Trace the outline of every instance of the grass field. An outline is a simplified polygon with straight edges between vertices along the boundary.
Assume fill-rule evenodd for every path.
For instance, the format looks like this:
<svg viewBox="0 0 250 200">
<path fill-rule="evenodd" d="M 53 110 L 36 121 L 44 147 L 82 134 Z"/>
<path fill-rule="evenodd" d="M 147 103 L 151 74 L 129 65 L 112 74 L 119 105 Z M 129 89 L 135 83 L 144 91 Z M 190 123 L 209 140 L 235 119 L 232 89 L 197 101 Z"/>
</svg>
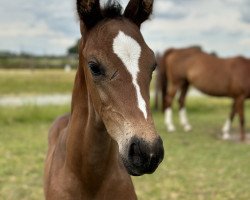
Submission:
<svg viewBox="0 0 250 200">
<path fill-rule="evenodd" d="M 198 98 L 200 99 L 190 99 L 188 104 L 190 119 L 195 130 L 189 133 L 183 133 L 176 122 L 178 130 L 176 133 L 168 134 L 163 125 L 163 114 L 154 112 L 154 117 L 158 130 L 163 138 L 165 149 L 165 159 L 158 169 L 155 174 L 133 178 L 133 179 L 139 199 L 152 200 L 178 199 L 189 200 L 200 199 L 223 200 L 234 199 L 245 200 L 250 199 L 250 145 L 234 142 L 226 142 L 218 139 L 220 132 L 221 126 L 227 114 L 228 106 L 229 102 L 212 99 Z M 47 132 L 51 123 L 56 116 L 68 111 L 70 106 L 47 106 L 43 107 L 29 106 L 13 108 L 9 107 L 0 109 L 0 186 L 0 199 L 6 200 L 43 199 L 42 182 L 43 166 L 43 162 L 47 146 Z M 234 132 L 237 132 L 237 123 L 234 123 Z"/>
<path fill-rule="evenodd" d="M 219 139 L 221 127 L 228 115 L 229 111 L 230 103 L 227 99 L 205 98 L 192 98 L 188 99 L 187 107 L 190 120 L 193 127 L 193 131 L 188 133 L 184 133 L 178 123 L 176 112 L 174 116 L 174 120 L 177 127 L 177 132 L 171 134 L 166 132 L 163 122 L 163 114 L 158 112 L 153 112 L 154 117 L 157 128 L 164 141 L 165 153 L 165 159 L 153 175 L 148 175 L 133 178 L 138 198 L 144 200 L 231 200 L 250 200 L 250 145 L 244 143 L 229 141 L 222 141 Z M 43 164 L 47 146 L 47 132 L 52 122 L 57 116 L 69 111 L 69 105 L 63 106 L 42 106 L 0 107 L 0 200 L 38 200 L 43 199 L 42 179 L 43 175 Z M 0 95 L 25 95 L 42 94 L 63 93 L 70 93 L 72 86 L 75 72 L 66 73 L 62 71 L 54 70 L 38 70 L 32 72 L 27 70 L 13 71 L 0 70 Z M 250 129 L 250 114 L 249 110 L 250 104 L 246 103 L 246 122 L 248 133 Z M 238 132 L 238 121 L 236 120 L 233 125 L 233 134 Z"/>
<path fill-rule="evenodd" d="M 0 69 L 0 96 L 17 95 L 39 95 L 43 94 L 66 93 L 71 93 L 74 81 L 75 74 L 75 70 L 66 73 L 63 69 L 36 69 L 32 70 L 28 69 L 13 69 L 9 70 L 5 69 Z M 151 90 L 155 87 L 151 85 Z"/>
<path fill-rule="evenodd" d="M 32 70 L 26 69 L 28 70 L 6 70 L 0 69 L 0 96 L 7 95 L 33 95 L 42 94 L 65 93 L 71 93 L 74 80 L 75 72 L 74 70 L 67 73 L 62 70 L 58 69 L 52 70 L 45 69 L 45 70 L 40 69 Z"/>
</svg>

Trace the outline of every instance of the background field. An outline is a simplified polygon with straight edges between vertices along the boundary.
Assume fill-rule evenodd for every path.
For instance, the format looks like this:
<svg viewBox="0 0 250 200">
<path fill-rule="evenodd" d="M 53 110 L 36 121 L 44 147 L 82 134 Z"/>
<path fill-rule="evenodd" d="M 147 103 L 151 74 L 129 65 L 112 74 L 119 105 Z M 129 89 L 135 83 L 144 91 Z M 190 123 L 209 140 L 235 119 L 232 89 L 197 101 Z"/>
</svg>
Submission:
<svg viewBox="0 0 250 200">
<path fill-rule="evenodd" d="M 32 70 L 28 69 L 14 69 L 12 70 L 0 69 L 0 96 L 13 95 L 34 95 L 43 94 L 66 93 L 70 93 L 72 89 L 73 81 L 74 83 L 75 70 L 66 73 L 63 69 L 36 69 Z"/>
<path fill-rule="evenodd" d="M 60 69 L 66 65 L 70 65 L 71 67 L 76 68 L 78 61 L 77 56 L 76 54 L 72 55 L 64 56 L 37 56 L 26 54 L 28 55 L 20 55 L 12 54 L 6 55 L 2 52 L 0 50 L 0 68 L 7 69 L 28 69 L 26 68 L 33 69 L 42 69 L 46 68 L 55 69 Z"/>
<path fill-rule="evenodd" d="M 250 147 L 248 144 L 231 141 L 220 141 L 220 133 L 221 127 L 229 112 L 230 101 L 226 99 L 221 99 L 202 97 L 196 98 L 192 97 L 188 99 L 188 112 L 191 124 L 193 125 L 193 131 L 189 133 L 184 133 L 178 123 L 176 112 L 174 120 L 177 127 L 177 132 L 170 134 L 166 132 L 163 122 L 163 114 L 155 111 L 153 113 L 157 128 L 161 135 L 164 141 L 165 153 L 165 159 L 156 172 L 152 175 L 148 175 L 133 178 L 135 186 L 139 199 L 146 200 L 164 200 L 169 199 L 194 200 L 198 199 L 213 200 L 224 200 L 233 199 L 246 200 L 250 199 Z M 36 200 L 43 199 L 42 181 L 43 173 L 43 163 L 47 147 L 47 133 L 50 126 L 55 117 L 69 111 L 69 105 L 61 106 L 30 106 L 10 107 L 0 107 L 0 199 L 7 200 Z M 0 71 L 0 96 L 12 94 L 25 95 L 69 92 L 71 91 L 74 72 L 67 74 L 62 71 L 53 71 L 38 71 L 30 76 L 29 71 L 10 72 Z M 249 109 L 250 105 L 249 102 L 246 106 L 247 119 L 246 122 L 248 132 L 250 128 L 249 122 L 250 114 Z M 238 120 L 234 122 L 232 131 L 235 135 L 238 131 Z"/>
</svg>

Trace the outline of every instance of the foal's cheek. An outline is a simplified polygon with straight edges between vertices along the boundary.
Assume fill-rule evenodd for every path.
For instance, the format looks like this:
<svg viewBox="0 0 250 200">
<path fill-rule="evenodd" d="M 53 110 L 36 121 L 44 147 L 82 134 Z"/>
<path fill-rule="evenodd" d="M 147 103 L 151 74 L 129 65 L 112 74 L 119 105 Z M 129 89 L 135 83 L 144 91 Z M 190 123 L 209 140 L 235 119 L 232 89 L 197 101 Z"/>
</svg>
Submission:
<svg viewBox="0 0 250 200">
<path fill-rule="evenodd" d="M 98 85 L 97 87 L 98 97 L 100 100 L 102 108 L 103 107 L 108 106 L 110 104 L 109 93 L 106 89 L 105 91 L 105 87 L 101 86 Z"/>
<path fill-rule="evenodd" d="M 112 99 L 110 98 L 110 94 L 108 90 L 104 89 L 106 88 L 102 86 L 97 86 L 96 89 L 97 96 L 96 98 L 98 99 L 99 113 L 100 117 L 102 118 L 106 117 L 103 120 L 107 121 L 107 118 L 111 118 L 111 112 L 112 112 L 111 108 L 113 107 L 112 104 Z"/>
</svg>

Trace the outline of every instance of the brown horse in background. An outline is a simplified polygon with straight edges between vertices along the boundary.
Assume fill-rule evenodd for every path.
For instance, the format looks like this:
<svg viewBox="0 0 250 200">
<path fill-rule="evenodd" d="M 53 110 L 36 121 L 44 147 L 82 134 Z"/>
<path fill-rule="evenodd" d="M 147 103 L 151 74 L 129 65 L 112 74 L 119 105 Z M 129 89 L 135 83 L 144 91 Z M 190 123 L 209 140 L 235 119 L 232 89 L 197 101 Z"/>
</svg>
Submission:
<svg viewBox="0 0 250 200">
<path fill-rule="evenodd" d="M 168 82 L 168 86 L 163 85 L 163 90 L 168 91 L 164 101 L 165 115 L 165 123 L 169 131 L 174 131 L 175 129 L 172 120 L 172 112 L 171 107 L 173 99 L 179 89 L 180 90 L 179 103 L 179 112 L 180 122 L 186 131 L 190 130 L 191 128 L 186 115 L 185 106 L 185 98 L 190 84 L 192 85 L 200 91 L 208 95 L 220 97 L 229 97 L 233 98 L 232 109 L 229 118 L 223 127 L 223 139 L 227 139 L 230 137 L 229 133 L 232 121 L 236 113 L 239 113 L 241 133 L 241 140 L 245 140 L 244 117 L 244 100 L 250 97 L 250 60 L 242 57 L 238 57 L 223 59 L 212 54 L 204 53 L 200 47 L 189 47 L 191 48 L 175 49 L 170 49 L 166 51 L 162 57 L 160 64 L 160 67 L 163 74 L 163 82 Z"/>
<path fill-rule="evenodd" d="M 163 84 L 166 84 L 167 83 L 163 81 L 166 80 L 160 76 L 164 75 L 164 72 L 160 71 L 163 69 L 159 67 L 161 65 L 159 65 L 161 58 L 160 52 L 159 54 L 157 51 L 156 55 L 156 59 L 157 65 L 155 72 L 154 87 L 154 109 L 157 110 L 158 110 L 160 106 L 159 104 L 159 100 L 162 99 L 163 99 L 162 96 L 163 95 L 165 96 L 166 94 L 165 89 L 163 92 L 162 89 L 167 87 Z M 163 104 L 165 102 L 162 102 L 162 106 Z"/>
<path fill-rule="evenodd" d="M 140 176 L 146 173 L 153 173 L 161 162 L 164 154 L 162 140 L 156 132 L 150 109 L 149 98 L 149 87 L 153 71 L 156 65 L 154 54 L 145 42 L 140 32 L 140 26 L 152 13 L 153 0 L 131 0 L 122 15 L 120 5 L 116 3 L 109 3 L 104 9 L 100 8 L 99 0 L 77 0 L 77 8 L 80 19 L 80 27 L 82 36 L 79 46 L 79 65 L 76 75 L 72 98 L 71 113 L 57 119 L 50 130 L 49 135 L 49 146 L 45 166 L 44 190 L 46 199 L 56 200 L 105 199 L 129 200 L 136 199 L 136 196 L 130 175 Z"/>
</svg>

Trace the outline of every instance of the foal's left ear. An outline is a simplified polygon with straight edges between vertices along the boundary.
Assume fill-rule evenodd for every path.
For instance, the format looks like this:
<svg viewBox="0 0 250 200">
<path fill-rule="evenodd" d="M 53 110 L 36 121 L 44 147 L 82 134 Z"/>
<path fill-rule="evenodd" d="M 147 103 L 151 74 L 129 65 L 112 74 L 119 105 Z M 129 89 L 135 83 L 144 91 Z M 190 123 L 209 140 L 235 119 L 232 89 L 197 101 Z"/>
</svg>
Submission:
<svg viewBox="0 0 250 200">
<path fill-rule="evenodd" d="M 124 17 L 128 18 L 129 19 L 133 22 L 139 27 L 144 21 L 148 19 L 151 14 L 153 10 L 153 6 L 154 0 L 130 0 L 124 12 Z"/>
<path fill-rule="evenodd" d="M 77 0 L 77 11 L 80 19 L 87 29 L 91 29 L 94 26 L 101 20 L 102 20 L 102 16 L 100 7 L 100 3 L 99 0 Z"/>
</svg>

